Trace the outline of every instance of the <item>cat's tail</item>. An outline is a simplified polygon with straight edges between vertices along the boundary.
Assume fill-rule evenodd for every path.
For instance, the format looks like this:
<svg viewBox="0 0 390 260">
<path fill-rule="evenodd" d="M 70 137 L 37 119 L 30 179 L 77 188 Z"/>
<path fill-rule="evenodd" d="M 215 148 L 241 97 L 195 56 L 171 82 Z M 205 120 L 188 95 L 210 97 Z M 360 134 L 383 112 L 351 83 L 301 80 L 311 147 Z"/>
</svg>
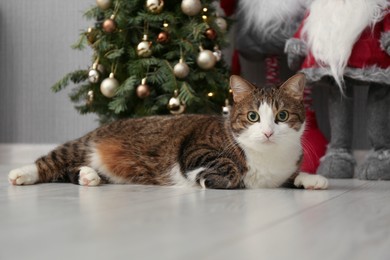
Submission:
<svg viewBox="0 0 390 260">
<path fill-rule="evenodd" d="M 26 185 L 38 183 L 53 182 L 70 182 L 78 184 L 79 182 L 79 173 L 82 167 L 87 165 L 88 145 L 78 140 L 72 141 L 58 147 L 46 155 L 41 157 L 34 162 L 36 163 L 15 169 L 10 172 L 8 177 L 11 184 L 16 185 Z"/>
</svg>

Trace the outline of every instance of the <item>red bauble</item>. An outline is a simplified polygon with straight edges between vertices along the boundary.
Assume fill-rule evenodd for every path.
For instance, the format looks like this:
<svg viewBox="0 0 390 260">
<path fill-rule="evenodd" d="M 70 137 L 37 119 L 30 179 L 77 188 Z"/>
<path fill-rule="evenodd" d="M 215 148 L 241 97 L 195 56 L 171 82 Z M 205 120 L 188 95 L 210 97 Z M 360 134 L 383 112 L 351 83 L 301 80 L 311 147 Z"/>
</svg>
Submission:
<svg viewBox="0 0 390 260">
<path fill-rule="evenodd" d="M 217 33 L 214 29 L 210 28 L 209 28 L 205 31 L 205 35 L 208 39 L 213 40 L 215 40 L 216 36 L 217 38 Z"/>
<path fill-rule="evenodd" d="M 169 34 L 167 32 L 163 31 L 159 33 L 157 38 L 157 42 L 163 44 L 168 42 L 169 40 Z"/>
</svg>

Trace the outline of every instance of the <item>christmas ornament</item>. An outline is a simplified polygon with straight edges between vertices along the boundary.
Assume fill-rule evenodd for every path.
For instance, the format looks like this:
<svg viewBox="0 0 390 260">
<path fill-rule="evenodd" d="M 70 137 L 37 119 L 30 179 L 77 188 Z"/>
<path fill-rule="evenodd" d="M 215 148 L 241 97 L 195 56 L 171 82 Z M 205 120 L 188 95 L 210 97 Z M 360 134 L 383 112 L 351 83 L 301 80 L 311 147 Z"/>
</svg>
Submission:
<svg viewBox="0 0 390 260">
<path fill-rule="evenodd" d="M 200 53 L 198 54 L 197 61 L 198 66 L 203 69 L 207 70 L 213 68 L 215 65 L 217 60 L 213 53 L 209 50 L 205 50 L 201 49 Z"/>
<path fill-rule="evenodd" d="M 174 73 L 174 75 L 178 78 L 182 79 L 186 77 L 187 77 L 188 73 L 189 75 L 190 70 L 188 66 L 183 60 L 184 59 L 180 59 L 179 63 L 176 64 L 173 69 Z"/>
<path fill-rule="evenodd" d="M 98 64 L 96 63 L 94 63 L 88 74 L 88 78 L 89 82 L 94 84 L 99 82 L 100 78 L 100 74 L 98 70 L 97 69 Z"/>
<path fill-rule="evenodd" d="M 156 41 L 159 43 L 164 44 L 168 42 L 169 40 L 169 36 L 168 32 L 164 31 L 163 31 L 159 33 Z"/>
<path fill-rule="evenodd" d="M 219 27 L 222 32 L 226 32 L 227 30 L 228 25 L 225 19 L 221 17 L 217 17 L 214 21 L 217 26 Z"/>
<path fill-rule="evenodd" d="M 93 91 L 91 89 L 89 92 L 88 90 L 87 97 L 87 105 L 91 105 L 93 101 L 94 95 Z"/>
<path fill-rule="evenodd" d="M 222 54 L 221 49 L 220 51 L 217 45 L 216 47 L 215 45 L 213 54 L 215 57 L 217 62 L 221 60 L 222 58 Z"/>
<path fill-rule="evenodd" d="M 207 38 L 211 40 L 215 40 L 217 36 L 217 32 L 213 29 L 212 28 L 208 28 L 205 32 L 206 33 L 204 33 Z"/>
<path fill-rule="evenodd" d="M 109 78 L 104 79 L 101 84 L 100 87 L 100 89 L 103 95 L 109 98 L 113 97 L 116 93 L 116 89 L 118 88 L 119 84 L 119 82 L 115 79 L 114 74 L 115 73 L 110 73 Z"/>
<path fill-rule="evenodd" d="M 105 33 L 110 33 L 114 32 L 117 28 L 117 27 L 116 23 L 114 19 L 115 19 L 115 15 L 113 15 L 108 19 L 107 19 L 103 22 L 102 27 L 103 31 L 107 32 Z"/>
<path fill-rule="evenodd" d="M 147 0 L 146 3 L 146 7 L 148 11 L 154 14 L 158 14 L 161 13 L 162 10 L 164 5 L 164 1 L 162 0 Z"/>
<path fill-rule="evenodd" d="M 203 13 L 202 18 L 205 23 L 207 23 L 207 19 L 208 19 L 207 13 L 208 9 L 207 8 L 203 8 Z"/>
<path fill-rule="evenodd" d="M 147 41 L 148 38 L 146 34 L 143 36 L 143 40 L 138 44 L 137 49 L 137 55 L 141 57 L 150 57 L 152 53 L 151 49 L 151 45 L 152 43 Z"/>
<path fill-rule="evenodd" d="M 229 101 L 227 98 L 225 101 L 225 106 L 222 107 L 222 115 L 226 117 L 230 115 L 231 105 L 230 107 Z"/>
<path fill-rule="evenodd" d="M 189 16 L 193 16 L 198 15 L 202 8 L 201 0 L 183 0 L 181 4 L 181 9 L 183 12 L 184 13 Z"/>
<path fill-rule="evenodd" d="M 92 45 L 93 44 L 94 44 L 97 38 L 97 30 L 93 28 L 89 27 L 91 28 L 88 28 L 86 35 L 88 43 Z"/>
<path fill-rule="evenodd" d="M 96 68 L 98 72 L 102 75 L 106 73 L 106 71 L 103 65 L 99 64 L 98 63 Z"/>
<path fill-rule="evenodd" d="M 137 87 L 136 92 L 138 97 L 142 99 L 143 99 L 147 98 L 150 94 L 150 89 L 148 85 L 146 83 L 146 78 L 143 78 L 140 85 Z"/>
<path fill-rule="evenodd" d="M 104 10 L 108 9 L 111 5 L 112 4 L 112 0 L 96 0 L 96 3 L 99 8 L 103 10 Z"/>
<path fill-rule="evenodd" d="M 185 104 L 182 102 L 181 101 L 178 96 L 179 93 L 178 90 L 175 90 L 174 92 L 174 96 L 170 99 L 168 104 L 168 108 L 172 114 L 180 114 L 184 112 L 185 110 Z"/>
</svg>

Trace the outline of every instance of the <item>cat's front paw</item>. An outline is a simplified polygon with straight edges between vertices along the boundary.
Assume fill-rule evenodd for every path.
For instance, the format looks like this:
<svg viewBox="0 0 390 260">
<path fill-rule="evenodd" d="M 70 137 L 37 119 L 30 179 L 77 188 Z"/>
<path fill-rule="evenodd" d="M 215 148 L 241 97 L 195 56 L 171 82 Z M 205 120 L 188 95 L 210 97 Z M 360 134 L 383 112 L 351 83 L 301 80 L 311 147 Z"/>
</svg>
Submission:
<svg viewBox="0 0 390 260">
<path fill-rule="evenodd" d="M 37 183 L 39 178 L 38 174 L 38 170 L 35 164 L 31 165 L 30 165 L 15 169 L 10 171 L 8 178 L 9 182 L 13 185 L 29 185 Z"/>
<path fill-rule="evenodd" d="M 305 189 L 320 190 L 327 189 L 328 187 L 328 182 L 327 178 L 324 177 L 319 175 L 314 175 L 302 172 L 297 175 L 294 181 L 294 185 L 297 187 L 304 187 Z"/>
<path fill-rule="evenodd" d="M 200 178 L 199 182 L 200 186 L 204 189 L 227 189 L 236 188 L 232 186 L 232 182 L 226 178 L 222 176 L 216 175 L 210 175 Z"/>
<path fill-rule="evenodd" d="M 93 168 L 85 166 L 81 167 L 80 166 L 79 179 L 79 185 L 86 186 L 96 186 L 100 184 L 101 179 L 97 173 Z"/>
</svg>

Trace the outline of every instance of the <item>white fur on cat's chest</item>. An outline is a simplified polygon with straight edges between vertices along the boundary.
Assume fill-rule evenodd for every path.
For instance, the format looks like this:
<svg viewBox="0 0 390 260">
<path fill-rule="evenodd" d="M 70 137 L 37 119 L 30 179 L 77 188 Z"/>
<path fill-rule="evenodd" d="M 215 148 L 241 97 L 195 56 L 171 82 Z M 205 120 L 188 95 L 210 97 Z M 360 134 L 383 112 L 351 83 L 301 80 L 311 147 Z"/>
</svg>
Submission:
<svg viewBox="0 0 390 260">
<path fill-rule="evenodd" d="M 246 152 L 247 157 L 247 161 L 248 171 L 244 177 L 244 183 L 247 188 L 275 188 L 280 186 L 294 173 L 297 166 L 297 162 L 301 155 L 301 151 L 299 146 L 292 154 L 290 149 L 290 151 L 288 154 L 285 150 L 277 149 L 279 148 L 273 149 L 268 153 L 262 152 L 264 153 L 249 152 L 251 153 Z"/>
</svg>

